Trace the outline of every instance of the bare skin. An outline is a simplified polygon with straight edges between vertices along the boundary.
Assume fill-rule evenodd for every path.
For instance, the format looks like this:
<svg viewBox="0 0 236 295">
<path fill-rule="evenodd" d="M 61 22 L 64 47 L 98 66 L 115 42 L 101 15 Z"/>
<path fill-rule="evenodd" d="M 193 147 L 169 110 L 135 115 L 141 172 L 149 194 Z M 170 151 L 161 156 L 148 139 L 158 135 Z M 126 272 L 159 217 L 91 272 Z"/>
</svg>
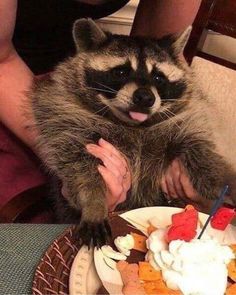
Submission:
<svg viewBox="0 0 236 295">
<path fill-rule="evenodd" d="M 103 164 L 98 166 L 98 170 L 105 182 L 107 186 L 107 199 L 108 207 L 110 211 L 114 210 L 117 205 L 122 202 L 126 199 L 126 195 L 131 186 L 131 175 L 127 164 L 124 158 L 120 152 L 112 145 L 106 141 L 100 138 L 98 145 L 92 144 L 87 145 L 87 151 L 94 156 L 102 160 Z"/>
<path fill-rule="evenodd" d="M 0 0 L 0 106 L 0 121 L 28 146 L 33 149 L 37 138 L 37 132 L 26 127 L 33 124 L 33 120 L 30 115 L 26 118 L 22 111 L 23 106 L 27 100 L 26 91 L 31 87 L 33 79 L 33 74 L 14 49 L 12 42 L 12 38 L 14 30 L 17 7 L 17 0 Z M 201 0 L 141 0 L 136 14 L 131 35 L 143 35 L 158 38 L 170 33 L 180 32 L 193 22 L 200 4 Z M 97 145 L 88 145 L 86 150 L 96 157 L 102 160 L 103 164 L 98 167 L 98 171 L 102 176 L 107 186 L 107 199 L 109 210 L 113 210 L 117 204 L 125 200 L 127 192 L 131 185 L 131 179 L 127 164 L 122 155 L 110 144 L 101 139 Z M 180 197 L 192 200 L 196 203 L 201 199 L 193 189 L 188 177 L 181 164 L 176 159 L 169 168 L 163 178 L 162 185 L 162 190 L 168 194 L 170 198 Z M 82 0 L 91 4 L 98 4 L 106 0 Z"/>
<path fill-rule="evenodd" d="M 131 35 L 148 36 L 154 38 L 160 38 L 166 35 L 179 33 L 184 31 L 188 26 L 192 25 L 198 11 L 199 7 L 201 3 L 201 0 L 166 0 L 162 1 L 154 0 L 140 0 L 131 31 Z"/>
<path fill-rule="evenodd" d="M 22 106 L 27 99 L 25 93 L 31 86 L 33 77 L 33 74 L 16 52 L 12 43 L 12 38 L 14 30 L 17 5 L 17 0 L 5 0 L 0 2 L 0 106 L 1 104 L 0 113 L 0 121 L 25 143 L 33 149 L 37 135 L 32 130 L 28 130 L 26 127 L 28 123 L 22 111 Z"/>
<path fill-rule="evenodd" d="M 191 183 L 187 172 L 181 161 L 179 159 L 175 159 L 168 168 L 165 174 L 162 178 L 161 182 L 161 186 L 162 190 L 166 195 L 168 200 L 171 204 L 172 199 L 179 198 L 187 204 L 192 204 L 197 209 L 203 212 L 209 212 L 212 205 L 212 201 L 210 200 L 203 199 L 194 189 Z"/>
</svg>

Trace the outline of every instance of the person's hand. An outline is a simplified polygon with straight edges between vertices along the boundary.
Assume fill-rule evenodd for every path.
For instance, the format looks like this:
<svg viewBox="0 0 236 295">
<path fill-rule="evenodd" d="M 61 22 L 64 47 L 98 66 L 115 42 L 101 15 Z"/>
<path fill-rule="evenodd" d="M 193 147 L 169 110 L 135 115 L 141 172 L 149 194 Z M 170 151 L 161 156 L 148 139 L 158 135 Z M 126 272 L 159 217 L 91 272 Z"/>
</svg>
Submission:
<svg viewBox="0 0 236 295">
<path fill-rule="evenodd" d="M 203 212 L 208 212 L 212 206 L 212 200 L 208 200 L 205 198 L 201 197 L 193 187 L 189 177 L 188 173 L 182 163 L 179 159 L 175 159 L 168 168 L 163 176 L 161 180 L 161 189 L 165 194 L 170 206 L 173 199 L 180 199 L 183 203 L 187 204 L 191 204 L 197 209 Z"/>
<path fill-rule="evenodd" d="M 106 197 L 109 211 L 114 210 L 117 205 L 125 201 L 127 193 L 131 186 L 131 174 L 129 168 L 125 159 L 123 155 L 112 145 L 103 139 L 99 139 L 98 144 L 89 144 L 85 147 L 89 153 L 98 158 L 103 162 L 103 165 L 98 165 L 98 170 L 106 184 L 107 188 L 107 193 Z"/>
</svg>

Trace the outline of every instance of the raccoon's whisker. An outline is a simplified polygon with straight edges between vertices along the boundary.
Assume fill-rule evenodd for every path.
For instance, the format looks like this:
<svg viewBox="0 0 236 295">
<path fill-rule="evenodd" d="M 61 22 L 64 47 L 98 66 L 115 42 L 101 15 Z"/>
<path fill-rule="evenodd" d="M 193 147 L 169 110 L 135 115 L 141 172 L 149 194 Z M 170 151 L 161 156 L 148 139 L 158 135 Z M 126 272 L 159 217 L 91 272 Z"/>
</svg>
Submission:
<svg viewBox="0 0 236 295">
<path fill-rule="evenodd" d="M 169 111 L 167 108 L 166 111 L 165 109 L 163 113 L 168 117 L 168 118 L 174 122 L 173 116 L 174 114 L 169 112 Z"/>
<path fill-rule="evenodd" d="M 165 121 L 166 119 L 166 118 L 163 118 L 162 114 L 164 115 L 168 118 L 167 119 L 170 118 L 165 114 L 163 113 L 165 112 L 161 113 L 159 113 L 159 115 L 162 121 Z"/>
<path fill-rule="evenodd" d="M 174 124 L 177 128 L 180 128 L 178 124 L 173 120 L 173 118 L 168 115 L 166 114 L 168 113 L 164 113 L 167 118 L 167 120 L 171 120 L 169 121 Z"/>
<path fill-rule="evenodd" d="M 118 92 L 118 91 L 106 85 L 99 82 L 95 81 L 95 83 L 99 84 L 99 85 L 108 89 L 107 92 L 110 91 L 111 91 L 111 93 L 117 94 Z M 128 94 L 122 93 L 119 94 L 119 95 L 125 98 L 131 99 L 129 98 L 131 98 Z M 100 89 L 100 90 L 105 92 L 106 89 L 102 90 L 104 89 Z"/>
<path fill-rule="evenodd" d="M 106 88 L 111 91 L 114 91 L 114 93 L 118 93 L 118 91 L 106 85 L 99 82 L 94 81 L 96 82 L 96 83 Z M 131 97 L 127 94 L 121 93 L 121 95 L 125 97 L 129 98 Z"/>
<path fill-rule="evenodd" d="M 175 116 L 175 114 L 167 108 L 165 109 L 164 110 L 164 114 L 165 112 L 167 116 L 168 114 L 170 118 L 171 117 Z"/>
<path fill-rule="evenodd" d="M 164 113 L 168 119 L 178 128 L 181 129 L 181 128 L 172 116 L 172 114 L 170 117 L 170 113 L 167 112 L 170 110 L 167 109 L 163 111 L 163 115 Z"/>
<path fill-rule="evenodd" d="M 96 83 L 101 86 L 102 86 L 111 91 L 115 91 L 113 92 L 118 93 L 118 91 L 106 85 L 96 81 L 94 82 Z"/>
<path fill-rule="evenodd" d="M 177 101 L 182 102 L 190 100 L 186 98 L 184 99 L 185 98 L 181 98 L 173 99 L 175 98 L 169 99 L 163 99 L 162 97 L 161 101 L 168 101 L 172 102 L 173 101 Z"/>
<path fill-rule="evenodd" d="M 166 111 L 173 116 L 176 116 L 176 114 L 172 112 L 168 107 L 166 110 Z M 183 118 L 179 117 L 178 116 L 178 120 L 181 120 L 183 122 L 184 121 Z"/>
<path fill-rule="evenodd" d="M 94 112 L 94 114 L 96 114 L 102 111 L 108 110 L 109 108 L 106 104 L 105 106 L 98 110 L 99 111 Z"/>
<path fill-rule="evenodd" d="M 166 108 L 165 111 L 166 112 L 170 115 L 173 116 L 177 115 L 175 114 L 168 108 Z"/>
<path fill-rule="evenodd" d="M 169 113 L 168 114 L 168 109 L 167 108 L 162 110 L 162 114 L 166 116 L 168 120 L 169 120 L 176 125 L 176 123 L 172 117 L 173 115 Z M 160 115 L 161 117 L 161 114 Z"/>
<path fill-rule="evenodd" d="M 110 90 L 99 88 L 92 87 L 88 87 L 88 89 L 93 90 L 102 91 L 103 92 L 112 93 L 116 94 L 116 92 Z"/>
</svg>

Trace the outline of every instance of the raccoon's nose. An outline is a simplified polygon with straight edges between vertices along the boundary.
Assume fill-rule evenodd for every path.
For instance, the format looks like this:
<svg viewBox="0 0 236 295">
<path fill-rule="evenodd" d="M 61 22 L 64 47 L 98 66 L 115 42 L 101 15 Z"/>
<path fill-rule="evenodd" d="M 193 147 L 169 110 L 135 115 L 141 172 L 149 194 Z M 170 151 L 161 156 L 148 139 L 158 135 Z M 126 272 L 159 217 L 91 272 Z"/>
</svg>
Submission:
<svg viewBox="0 0 236 295">
<path fill-rule="evenodd" d="M 134 91 L 133 96 L 133 103 L 136 105 L 143 107 L 149 107 L 153 106 L 153 105 L 155 101 L 155 97 L 151 90 L 150 90 L 146 88 L 138 88 L 138 89 Z"/>
</svg>

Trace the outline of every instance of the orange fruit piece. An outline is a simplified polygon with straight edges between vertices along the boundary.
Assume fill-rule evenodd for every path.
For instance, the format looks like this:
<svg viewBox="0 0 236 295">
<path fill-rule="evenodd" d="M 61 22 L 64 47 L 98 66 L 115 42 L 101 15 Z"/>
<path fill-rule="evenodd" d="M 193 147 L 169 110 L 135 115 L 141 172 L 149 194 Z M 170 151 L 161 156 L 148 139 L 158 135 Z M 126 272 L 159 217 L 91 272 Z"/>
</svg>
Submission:
<svg viewBox="0 0 236 295">
<path fill-rule="evenodd" d="M 134 245 L 133 249 L 137 250 L 141 252 L 146 253 L 147 251 L 146 243 L 147 237 L 145 236 L 134 233 L 131 232 L 131 234 L 134 239 Z"/>
<path fill-rule="evenodd" d="M 124 261 L 121 261 L 117 262 L 117 268 L 119 271 L 120 272 L 123 283 L 122 293 L 125 295 L 135 294 L 140 295 L 145 295 L 145 292 L 143 287 L 140 282 L 138 274 L 138 269 L 139 269 L 138 265 L 134 263 L 130 264 L 128 262 Z"/>
<path fill-rule="evenodd" d="M 236 282 L 236 259 L 232 259 L 234 260 L 231 260 L 227 266 L 228 271 L 228 275 L 232 280 Z"/>
<path fill-rule="evenodd" d="M 138 264 L 134 263 L 130 264 L 128 262 L 124 261 L 119 261 L 116 266 L 120 273 L 122 278 L 122 280 L 125 286 L 128 282 L 133 281 L 137 281 L 139 280 L 138 271 L 139 269 Z"/>
<path fill-rule="evenodd" d="M 236 293 L 236 284 L 234 284 L 230 285 L 228 288 L 227 286 L 226 293 L 224 294 L 229 295 L 235 295 Z"/>
<path fill-rule="evenodd" d="M 235 255 L 236 253 L 236 244 L 233 244 L 229 245 Z"/>
<path fill-rule="evenodd" d="M 124 286 L 122 289 L 122 294 L 127 295 L 135 294 L 136 295 L 146 295 L 146 293 L 142 285 L 138 282 L 133 282 L 131 281 L 129 282 L 125 285 Z"/>
<path fill-rule="evenodd" d="M 147 232 L 149 236 L 152 232 L 153 232 L 157 230 L 157 228 L 151 224 L 150 224 L 147 229 Z"/>
<path fill-rule="evenodd" d="M 168 288 L 162 279 L 157 281 L 148 281 L 150 282 L 145 281 L 143 284 L 144 289 L 146 293 L 146 294 L 155 295 L 159 294 L 164 295 L 182 295 L 181 291 L 177 290 L 173 290 Z"/>
<path fill-rule="evenodd" d="M 145 281 L 143 284 L 144 289 L 146 293 L 146 294 L 150 295 L 148 294 L 168 294 L 166 293 L 165 292 L 165 285 L 163 281 L 161 280 L 157 281 Z M 164 293 L 163 291 L 164 289 Z"/>
<path fill-rule="evenodd" d="M 143 261 L 139 262 L 139 279 L 145 281 L 154 281 L 162 279 L 161 272 L 156 270 L 151 266 L 149 262 L 148 262 Z"/>
<path fill-rule="evenodd" d="M 193 210 L 194 209 L 195 211 L 195 207 L 192 205 L 188 204 L 187 206 L 186 204 L 185 210 Z"/>
</svg>

